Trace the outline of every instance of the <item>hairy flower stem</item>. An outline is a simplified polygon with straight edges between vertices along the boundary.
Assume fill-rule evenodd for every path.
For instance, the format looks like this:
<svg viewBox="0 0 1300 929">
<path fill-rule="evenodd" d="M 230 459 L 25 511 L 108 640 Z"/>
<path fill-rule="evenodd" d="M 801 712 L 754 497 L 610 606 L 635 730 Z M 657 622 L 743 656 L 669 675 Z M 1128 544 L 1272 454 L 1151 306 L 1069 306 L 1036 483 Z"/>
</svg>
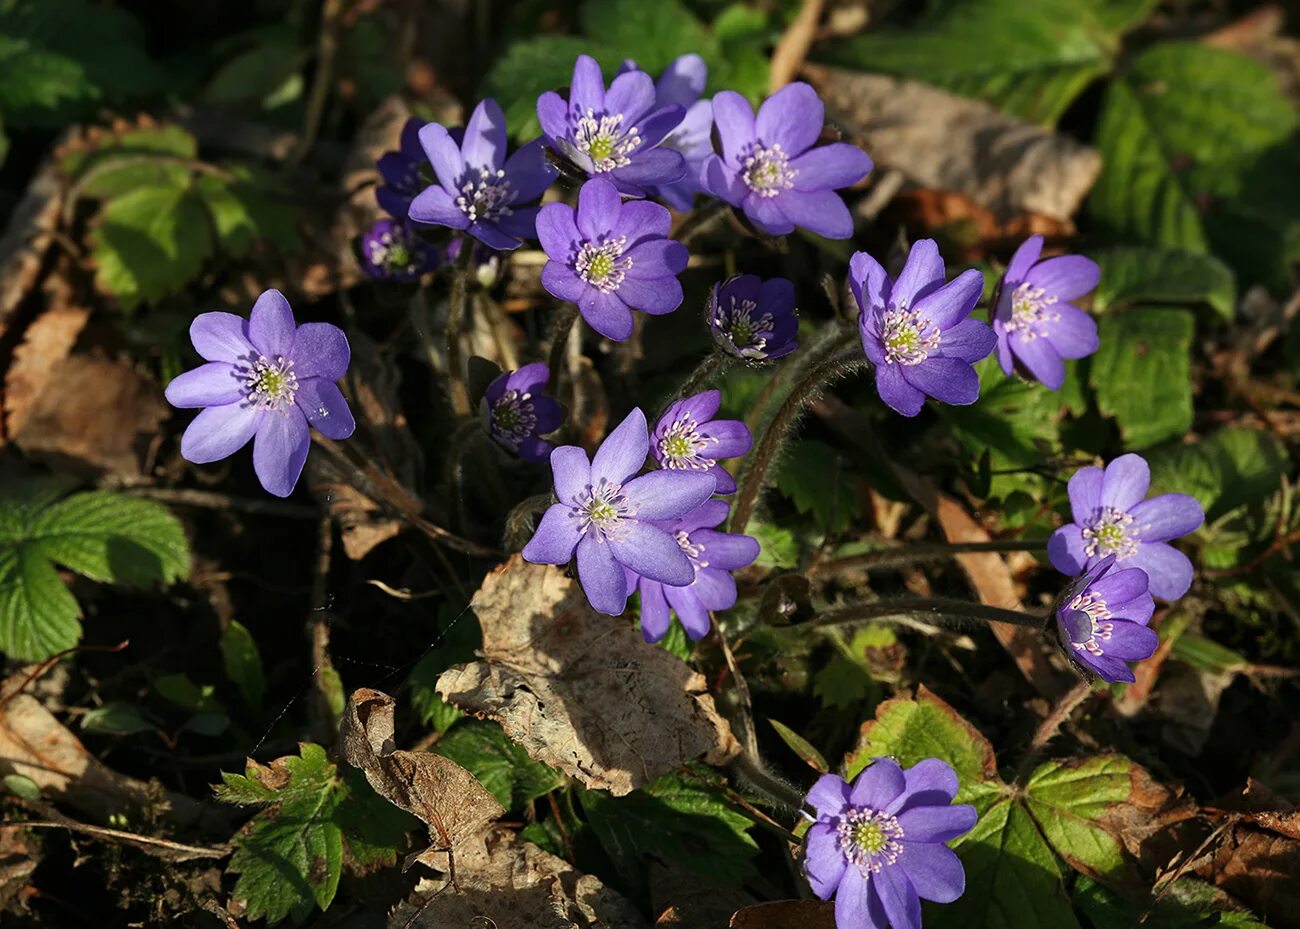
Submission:
<svg viewBox="0 0 1300 929">
<path fill-rule="evenodd" d="M 1042 630 L 1047 626 L 1051 617 L 995 607 L 954 598 L 893 598 L 853 604 L 825 612 L 812 621 L 811 625 L 818 627 L 841 625 L 905 616 L 915 616 L 942 625 L 962 625 L 967 621 L 1007 623 Z"/>
<path fill-rule="evenodd" d="M 737 359 L 733 356 L 720 351 L 714 351 L 707 356 L 692 372 L 679 388 L 676 393 L 674 399 L 690 396 L 708 387 L 719 378 L 724 375 Z"/>
<path fill-rule="evenodd" d="M 472 246 L 467 240 L 463 245 L 452 272 L 446 327 L 446 341 L 448 384 L 449 397 L 453 411 L 458 421 L 464 421 L 472 416 L 472 412 L 461 349 L 461 340 L 467 308 L 468 282 L 473 252 Z"/>
<path fill-rule="evenodd" d="M 747 467 L 739 478 L 735 507 L 729 530 L 734 533 L 744 533 L 769 473 L 785 440 L 808 406 L 815 402 L 829 383 L 867 365 L 858 348 L 836 351 L 811 369 L 794 387 L 771 419 L 747 462 Z"/>
<path fill-rule="evenodd" d="M 847 336 L 848 329 L 834 323 L 825 327 L 798 352 L 786 359 L 755 398 L 745 419 L 753 431 L 759 431 L 760 425 L 767 420 L 767 408 L 782 389 L 792 382 L 799 380 L 808 369 L 827 356 L 828 353 L 839 349 Z"/>
<path fill-rule="evenodd" d="M 1003 539 L 980 542 L 950 543 L 908 543 L 858 555 L 841 558 L 812 565 L 808 570 L 808 575 L 832 575 L 842 571 L 878 567 L 893 567 L 921 562 L 945 560 L 965 553 L 1032 551 L 1045 551 L 1047 539 Z"/>
<path fill-rule="evenodd" d="M 548 368 L 553 378 L 553 391 L 556 396 L 560 396 L 561 384 L 567 371 L 566 356 L 571 332 L 579 314 L 578 305 L 571 303 L 561 303 L 557 308 L 552 319 Z"/>
<path fill-rule="evenodd" d="M 720 220 L 731 207 L 722 200 L 711 200 L 704 205 L 695 210 L 687 216 L 673 233 L 673 238 L 684 245 L 688 244 L 694 237 L 710 228 Z"/>
</svg>

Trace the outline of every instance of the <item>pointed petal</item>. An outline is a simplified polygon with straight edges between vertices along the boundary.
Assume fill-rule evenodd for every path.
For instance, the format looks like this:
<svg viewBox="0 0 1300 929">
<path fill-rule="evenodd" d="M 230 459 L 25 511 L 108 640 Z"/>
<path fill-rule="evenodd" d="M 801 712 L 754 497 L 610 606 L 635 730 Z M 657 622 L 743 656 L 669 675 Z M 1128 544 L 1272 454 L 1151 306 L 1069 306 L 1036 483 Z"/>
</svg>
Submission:
<svg viewBox="0 0 1300 929">
<path fill-rule="evenodd" d="M 794 82 L 780 89 L 761 105 L 755 121 L 755 134 L 766 147 L 780 145 L 788 157 L 795 158 L 816 143 L 824 125 L 824 105 L 815 90 L 804 82 Z"/>
<path fill-rule="evenodd" d="M 713 115 L 718 138 L 720 141 L 722 158 L 733 166 L 738 166 L 742 161 L 745 147 L 755 139 L 755 114 L 749 102 L 741 95 L 733 91 L 722 91 L 713 97 Z"/>
<path fill-rule="evenodd" d="M 210 312 L 201 314 L 192 321 L 190 328 L 191 341 L 199 355 L 207 361 L 221 361 L 232 363 L 258 354 L 250 341 L 248 331 L 248 320 L 227 312 Z"/>
<path fill-rule="evenodd" d="M 461 147 L 462 156 L 466 165 L 478 168 L 486 167 L 495 170 L 500 168 L 504 162 L 508 144 L 505 117 L 499 105 L 491 97 L 481 101 L 474 110 L 465 128 L 464 138 Z"/>
<path fill-rule="evenodd" d="M 165 397 L 171 405 L 180 408 L 197 408 L 223 406 L 236 403 L 243 399 L 245 392 L 243 379 L 234 365 L 224 362 L 210 362 L 174 377 L 165 388 Z"/>
<path fill-rule="evenodd" d="M 297 408 L 287 408 L 283 411 L 267 413 L 260 419 L 255 436 L 253 455 L 254 469 L 264 489 L 275 496 L 286 497 L 292 493 L 304 466 L 310 446 L 310 438 L 307 420 Z"/>
<path fill-rule="evenodd" d="M 278 356 L 290 357 L 296 325 L 288 302 L 278 290 L 268 289 L 259 296 L 251 311 L 248 330 L 250 342 L 263 354 L 271 358 Z"/>
<path fill-rule="evenodd" d="M 623 484 L 623 490 L 634 508 L 637 518 L 656 521 L 674 519 L 687 515 L 709 499 L 715 488 L 715 478 L 707 472 L 655 470 Z M 593 464 L 593 475 L 599 480 L 597 469 L 600 454 L 598 450 L 597 462 Z M 643 453 L 637 467 L 645 460 Z M 677 584 L 689 583 L 689 580 Z"/>
<path fill-rule="evenodd" d="M 460 181 L 465 172 L 465 163 L 459 147 L 450 135 L 445 127 L 435 122 L 423 127 L 419 132 L 420 142 L 434 170 L 440 184 L 448 192 L 458 190 Z"/>
<path fill-rule="evenodd" d="M 186 460 L 196 464 L 203 464 L 223 459 L 240 450 L 253 436 L 256 431 L 262 414 L 260 410 L 236 403 L 223 406 L 210 407 L 201 411 L 185 430 L 181 440 L 181 454 Z"/>
<path fill-rule="evenodd" d="M 599 612 L 609 615 L 621 615 L 627 604 L 627 582 L 623 567 L 616 561 L 608 544 L 597 540 L 594 535 L 589 533 L 583 537 L 577 546 L 576 551 L 579 580 L 591 606 Z"/>
<path fill-rule="evenodd" d="M 546 510 L 532 537 L 522 550 L 522 556 L 526 561 L 543 564 L 566 565 L 572 558 L 581 537 L 578 520 L 571 515 L 571 508 L 563 504 L 554 504 Z"/>
<path fill-rule="evenodd" d="M 591 466 L 585 450 L 577 446 L 560 446 L 553 451 L 550 458 L 555 494 L 559 501 L 570 504 L 592 483 Z"/>
<path fill-rule="evenodd" d="M 939 903 L 950 903 L 961 897 L 965 888 L 965 878 L 963 866 L 956 853 L 944 845 L 905 842 L 904 851 L 898 862 L 906 873 L 919 898 Z"/>
<path fill-rule="evenodd" d="M 1063 574 L 1074 576 L 1083 570 L 1087 562 L 1087 557 L 1081 527 L 1072 522 L 1056 530 L 1049 538 L 1047 548 L 1049 560 L 1054 567 Z"/>
<path fill-rule="evenodd" d="M 1030 270 L 1040 257 L 1044 241 L 1043 235 L 1032 235 L 1017 248 L 1010 261 L 1004 274 L 1004 280 L 1013 287 L 1023 281 Z"/>
<path fill-rule="evenodd" d="M 591 464 L 591 482 L 597 483 L 602 479 L 621 485 L 642 468 L 645 463 L 649 448 L 648 427 L 644 414 L 640 408 L 634 408 L 628 415 L 606 438 L 596 452 Z"/>
<path fill-rule="evenodd" d="M 1135 520 L 1140 539 L 1144 542 L 1164 542 L 1192 533 L 1204 523 L 1204 510 L 1195 498 L 1185 494 L 1165 494 L 1140 502 L 1129 511 Z"/>
<path fill-rule="evenodd" d="M 641 595 L 640 604 L 640 621 L 644 639 L 651 644 L 663 639 L 671 624 L 671 612 L 664 594 L 664 587 L 660 582 L 642 579 L 638 586 Z"/>
<path fill-rule="evenodd" d="M 931 239 L 922 239 L 913 244 L 903 268 L 893 285 L 891 293 L 891 306 L 898 308 L 915 306 L 921 298 L 944 284 L 945 268 L 936 243 Z"/>
</svg>

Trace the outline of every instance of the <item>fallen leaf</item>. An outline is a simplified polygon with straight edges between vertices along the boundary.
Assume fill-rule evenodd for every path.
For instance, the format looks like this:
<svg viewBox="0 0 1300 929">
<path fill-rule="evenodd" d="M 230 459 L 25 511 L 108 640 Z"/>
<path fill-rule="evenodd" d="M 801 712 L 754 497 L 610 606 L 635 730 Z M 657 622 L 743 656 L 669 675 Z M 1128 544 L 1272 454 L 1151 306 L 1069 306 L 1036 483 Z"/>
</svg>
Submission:
<svg viewBox="0 0 1300 929">
<path fill-rule="evenodd" d="M 443 929 L 447 927 L 471 927 L 475 929 L 557 929 L 645 929 L 648 925 L 644 917 L 622 896 L 604 886 L 597 878 L 577 871 L 565 861 L 504 830 L 492 834 L 482 846 L 457 857 L 455 884 L 399 905 L 389 917 L 389 929 Z"/>
<path fill-rule="evenodd" d="M 696 869 L 687 868 L 676 862 L 662 862 L 648 858 L 649 886 L 652 905 L 651 912 L 656 914 L 655 929 L 713 929 L 726 924 L 733 913 L 756 902 L 756 898 L 739 887 L 720 887 Z"/>
<path fill-rule="evenodd" d="M 747 907 L 734 913 L 729 924 L 730 929 L 836 929 L 833 903 L 814 900 L 769 902 Z"/>
<path fill-rule="evenodd" d="M 1194 848 L 1205 832 L 1197 803 L 1183 793 L 1182 787 L 1173 788 L 1157 781 L 1141 766 L 1133 765 L 1131 771 L 1131 790 L 1127 799 L 1106 809 L 1096 820 L 1099 825 L 1117 839 L 1137 863 L 1142 874 L 1155 874 L 1176 858 L 1181 850 Z"/>
<path fill-rule="evenodd" d="M 488 828 L 504 811 L 498 802 L 469 772 L 448 758 L 428 752 L 396 750 L 394 740 L 394 699 L 373 689 L 358 689 L 348 699 L 339 733 L 339 745 L 343 759 L 362 770 L 375 793 L 424 822 L 429 828 L 431 847 L 411 859 L 435 868 L 442 855 L 454 855 L 457 866 L 466 849 L 473 849 Z"/>
<path fill-rule="evenodd" d="M 893 168 L 918 185 L 966 195 L 1004 222 L 1021 213 L 1035 213 L 1063 222 L 1070 219 L 1097 178 L 1102 164 L 1098 152 L 1067 137 L 1016 119 L 987 104 L 970 100 L 918 82 L 809 64 L 803 72 L 822 95 L 831 118 L 872 156 L 878 168 Z"/>
<path fill-rule="evenodd" d="M 21 199 L 12 209 L 0 241 L 0 337 L 4 336 L 19 306 L 35 285 L 58 223 L 63 201 L 57 157 L 48 160 L 33 177 Z"/>
<path fill-rule="evenodd" d="M 90 317 L 91 308 L 70 302 L 66 281 L 61 277 L 46 280 L 47 308 L 24 330 L 22 343 L 15 348 L 9 368 L 4 377 L 3 408 L 5 420 L 3 434 L 11 436 L 21 432 L 38 401 L 57 378 L 63 362 L 68 356 Z"/>
<path fill-rule="evenodd" d="M 17 916 L 31 916 L 27 905 L 28 899 L 22 892 L 43 856 L 39 842 L 34 835 L 18 826 L 1 826 L 0 831 L 0 913 L 7 913 Z"/>
<path fill-rule="evenodd" d="M 622 796 L 701 755 L 711 764 L 722 764 L 739 752 L 739 745 L 708 694 L 704 677 L 664 649 L 647 644 L 629 621 L 600 615 L 590 608 L 577 582 L 555 567 L 528 564 L 517 555 L 489 575 L 471 603 L 483 629 L 483 661 L 452 668 L 442 674 L 436 689 L 446 700 L 475 715 L 494 719 L 536 760 L 566 771 L 587 786 Z"/>
<path fill-rule="evenodd" d="M 1245 811 L 1228 810 L 1211 819 L 1227 827 L 1205 862 L 1198 864 L 1195 873 L 1248 905 L 1272 926 L 1283 928 L 1300 926 L 1300 810 L 1252 780 L 1241 794 L 1223 805 Z"/>
</svg>

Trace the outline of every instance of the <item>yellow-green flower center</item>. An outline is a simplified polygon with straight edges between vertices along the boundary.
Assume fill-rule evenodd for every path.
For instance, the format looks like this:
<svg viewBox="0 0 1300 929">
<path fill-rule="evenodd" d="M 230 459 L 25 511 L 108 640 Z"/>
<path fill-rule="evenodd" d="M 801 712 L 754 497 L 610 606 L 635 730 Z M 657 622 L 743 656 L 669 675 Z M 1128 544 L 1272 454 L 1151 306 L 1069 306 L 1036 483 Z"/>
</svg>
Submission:
<svg viewBox="0 0 1300 929">
<path fill-rule="evenodd" d="M 298 379 L 293 370 L 294 362 L 278 355 L 274 360 L 260 355 L 244 372 L 244 387 L 246 400 L 254 406 L 267 410 L 281 410 L 293 404 L 298 387 Z"/>
<path fill-rule="evenodd" d="M 1121 560 L 1137 552 L 1138 541 L 1133 526 L 1135 519 L 1131 514 L 1112 507 L 1103 507 L 1097 512 L 1092 521 L 1083 527 L 1082 532 L 1085 543 L 1085 552 L 1090 558 L 1114 554 Z"/>
<path fill-rule="evenodd" d="M 887 362 L 908 365 L 919 364 L 927 359 L 930 351 L 938 347 L 940 340 L 940 329 L 932 329 L 929 321 L 908 310 L 896 309 L 883 314 L 882 339 Z"/>
<path fill-rule="evenodd" d="M 587 268 L 587 277 L 594 282 L 606 280 L 614 272 L 614 260 L 608 253 L 600 253 L 593 257 Z"/>
</svg>

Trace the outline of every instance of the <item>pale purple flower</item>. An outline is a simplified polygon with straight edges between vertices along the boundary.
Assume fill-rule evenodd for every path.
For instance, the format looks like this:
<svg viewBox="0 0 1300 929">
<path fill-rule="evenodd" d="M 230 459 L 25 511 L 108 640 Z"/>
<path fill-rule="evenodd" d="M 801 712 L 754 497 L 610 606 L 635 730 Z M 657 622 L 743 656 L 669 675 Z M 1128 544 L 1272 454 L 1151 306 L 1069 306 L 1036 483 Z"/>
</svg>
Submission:
<svg viewBox="0 0 1300 929">
<path fill-rule="evenodd" d="M 933 239 L 916 241 L 897 280 L 891 280 L 881 265 L 863 251 L 854 254 L 850 263 L 849 284 L 860 308 L 859 327 L 864 352 L 875 367 L 877 391 L 884 402 L 905 417 L 918 415 L 927 395 L 947 404 L 968 405 L 979 399 L 979 378 L 971 365 L 989 355 L 996 343 L 996 336 L 984 321 L 968 318 L 983 293 L 983 274 L 971 268 L 946 284 L 944 264 Z"/>
<path fill-rule="evenodd" d="M 758 362 L 777 359 L 793 352 L 798 345 L 797 337 L 799 325 L 795 305 L 794 285 L 785 278 L 774 278 L 764 282 L 754 275 L 739 275 L 714 285 L 708 307 L 709 324 L 716 344 L 727 354 L 750 361 Z"/>
<path fill-rule="evenodd" d="M 649 448 L 649 433 L 644 413 L 636 408 L 606 438 L 591 459 L 577 446 L 559 446 L 550 455 L 557 503 L 548 508 L 521 555 L 529 562 L 564 565 L 576 556 L 579 581 L 593 609 L 615 616 L 624 612 L 628 595 L 627 569 L 640 576 L 677 586 L 689 585 L 695 577 L 695 568 L 674 537 L 655 523 L 685 516 L 710 497 L 716 481 L 708 473 L 659 470 L 635 477 L 644 465 Z"/>
<path fill-rule="evenodd" d="M 677 614 L 688 636 L 696 642 L 708 634 L 711 625 L 710 612 L 732 608 L 737 600 L 737 588 L 731 572 L 750 564 L 758 557 L 760 546 L 757 540 L 746 535 L 719 532 L 714 529 L 725 521 L 730 507 L 725 501 L 713 499 L 707 501 L 684 517 L 656 524 L 674 538 L 691 563 L 695 578 L 686 586 L 672 586 L 627 571 L 628 591 L 638 590 L 641 596 L 640 617 L 643 636 L 647 642 L 657 642 L 668 632 L 672 611 Z"/>
<path fill-rule="evenodd" d="M 490 248 L 507 252 L 518 247 L 521 239 L 533 238 L 538 200 L 559 174 L 547 160 L 540 140 L 533 141 L 506 158 L 508 144 L 504 115 L 495 100 L 485 99 L 475 108 L 460 140 L 443 126 L 434 122 L 420 129 L 419 138 L 439 182 L 424 189 L 411 203 L 408 216 L 416 222 L 444 226 L 468 233 Z"/>
<path fill-rule="evenodd" d="M 207 363 L 172 379 L 165 391 L 169 403 L 180 408 L 203 408 L 182 435 L 181 452 L 185 459 L 198 465 L 226 458 L 254 439 L 253 467 L 264 489 L 281 498 L 290 495 L 303 469 L 310 445 L 309 425 L 332 440 L 350 437 L 356 424 L 336 381 L 343 377 L 350 362 L 350 349 L 342 329 L 324 322 L 296 325 L 291 308 L 281 293 L 271 288 L 258 297 L 248 320 L 226 312 L 207 312 L 196 317 L 190 328 L 191 343 Z"/>
<path fill-rule="evenodd" d="M 701 98 L 707 82 L 708 71 L 705 61 L 698 54 L 686 54 L 675 59 L 655 82 L 655 104 L 658 109 L 678 104 L 685 108 L 685 114 L 680 122 L 661 143 L 662 147 L 680 152 L 686 161 L 686 173 L 675 183 L 648 186 L 649 195 L 684 213 L 692 208 L 696 195 L 703 191 L 700 178 L 704 163 L 712 152 L 712 102 Z M 638 70 L 634 61 L 627 61 L 620 72 Z"/>
<path fill-rule="evenodd" d="M 714 475 L 716 480 L 715 493 L 730 494 L 736 490 L 735 478 L 718 462 L 746 454 L 752 446 L 753 436 L 745 423 L 737 420 L 713 420 L 721 405 L 721 391 L 709 390 L 702 393 L 678 400 L 671 405 L 659 420 L 651 436 L 651 454 L 662 469 L 702 471 Z"/>
<path fill-rule="evenodd" d="M 687 111 L 677 103 L 657 105 L 654 80 L 642 70 L 630 71 L 617 75 L 606 90 L 599 64 L 592 57 L 580 54 L 575 63 L 567 101 L 555 92 L 545 92 L 538 98 L 537 115 L 548 144 L 588 176 L 608 178 L 620 192 L 633 197 L 645 196 L 647 187 L 677 183 L 686 174 L 686 163 L 682 153 L 661 144 L 682 121 Z"/>
<path fill-rule="evenodd" d="M 949 904 L 965 892 L 964 865 L 946 843 L 971 830 L 978 818 L 974 806 L 951 803 L 960 786 L 952 766 L 937 758 L 927 758 L 905 771 L 890 758 L 878 758 L 850 785 L 834 774 L 822 775 L 804 800 L 817 814 L 807 833 L 804 869 L 816 897 L 835 900 L 835 922 L 842 929 L 921 929 L 920 899 Z"/>
<path fill-rule="evenodd" d="M 1167 543 L 1193 531 L 1204 523 L 1204 511 L 1195 498 L 1184 494 L 1167 494 L 1145 499 L 1151 481 L 1148 463 L 1138 454 L 1125 454 L 1103 468 L 1092 466 L 1080 469 L 1069 479 L 1068 492 L 1074 521 L 1056 530 L 1049 539 L 1047 550 L 1052 566 L 1071 577 L 1097 565 L 1103 559 L 1113 554 L 1121 568 L 1141 568 L 1148 575 L 1150 594 L 1167 601 L 1181 597 L 1190 587 L 1194 571 L 1188 557 Z"/>
<path fill-rule="evenodd" d="M 385 152 L 378 160 L 377 167 L 383 181 L 375 190 L 377 200 L 381 208 L 399 220 L 406 220 L 411 201 L 424 189 L 428 182 L 426 174 L 432 176 L 432 168 L 420 142 L 419 133 L 426 121 L 413 116 L 405 124 L 401 132 L 398 151 Z"/>
<path fill-rule="evenodd" d="M 811 86 L 797 81 L 782 88 L 763 103 L 756 114 L 744 96 L 730 90 L 713 97 L 713 116 L 721 153 L 708 156 L 700 175 L 704 189 L 742 211 L 754 225 L 769 235 L 783 235 L 801 227 L 828 238 L 848 238 L 853 232 L 853 220 L 845 203 L 835 191 L 858 182 L 872 170 L 872 160 L 857 146 L 840 142 L 814 147 L 823 131 L 824 105 Z"/>
<path fill-rule="evenodd" d="M 537 234 L 548 259 L 540 279 L 545 289 L 559 299 L 576 303 L 584 319 L 600 334 L 616 341 L 626 340 L 633 330 L 632 308 L 659 316 L 674 311 L 683 301 L 683 290 L 676 276 L 686 269 L 688 254 L 684 246 L 667 238 L 672 219 L 666 207 L 645 201 L 624 202 L 613 184 L 601 177 L 585 182 L 579 192 L 577 210 L 563 203 L 546 204 L 537 218 Z"/>
<path fill-rule="evenodd" d="M 539 437 L 559 429 L 562 419 L 560 405 L 555 399 L 543 393 L 550 373 L 545 362 L 537 362 L 500 375 L 488 386 L 481 403 L 481 414 L 490 435 L 502 447 L 529 461 L 544 461 L 549 455 L 554 445 Z"/>
<path fill-rule="evenodd" d="M 362 267 L 371 278 L 396 282 L 407 282 L 416 280 L 439 264 L 439 251 L 433 244 L 425 241 L 408 222 L 381 218 L 361 240 L 360 253 Z"/>
<path fill-rule="evenodd" d="M 1089 314 L 1069 302 L 1087 294 L 1097 286 L 1101 271 L 1095 262 L 1082 256 L 1066 255 L 1039 261 L 1043 244 L 1042 235 L 1034 235 L 1021 244 L 1013 256 L 1004 274 L 994 315 L 993 328 L 998 338 L 998 360 L 1005 374 L 1012 375 L 1017 361 L 1035 378 L 1054 391 L 1062 387 L 1065 375 L 1063 359 L 1079 359 L 1095 353 L 1099 344 L 1096 322 Z"/>
<path fill-rule="evenodd" d="M 1154 612 L 1154 601 L 1148 590 L 1148 575 L 1138 567 L 1112 571 L 1117 559 L 1112 553 L 1091 566 L 1063 592 L 1057 604 L 1055 615 L 1059 638 L 1071 661 L 1109 682 L 1132 682 L 1136 679 L 1125 662 L 1143 660 L 1150 657 L 1159 645 L 1159 636 L 1147 626 Z"/>
</svg>

